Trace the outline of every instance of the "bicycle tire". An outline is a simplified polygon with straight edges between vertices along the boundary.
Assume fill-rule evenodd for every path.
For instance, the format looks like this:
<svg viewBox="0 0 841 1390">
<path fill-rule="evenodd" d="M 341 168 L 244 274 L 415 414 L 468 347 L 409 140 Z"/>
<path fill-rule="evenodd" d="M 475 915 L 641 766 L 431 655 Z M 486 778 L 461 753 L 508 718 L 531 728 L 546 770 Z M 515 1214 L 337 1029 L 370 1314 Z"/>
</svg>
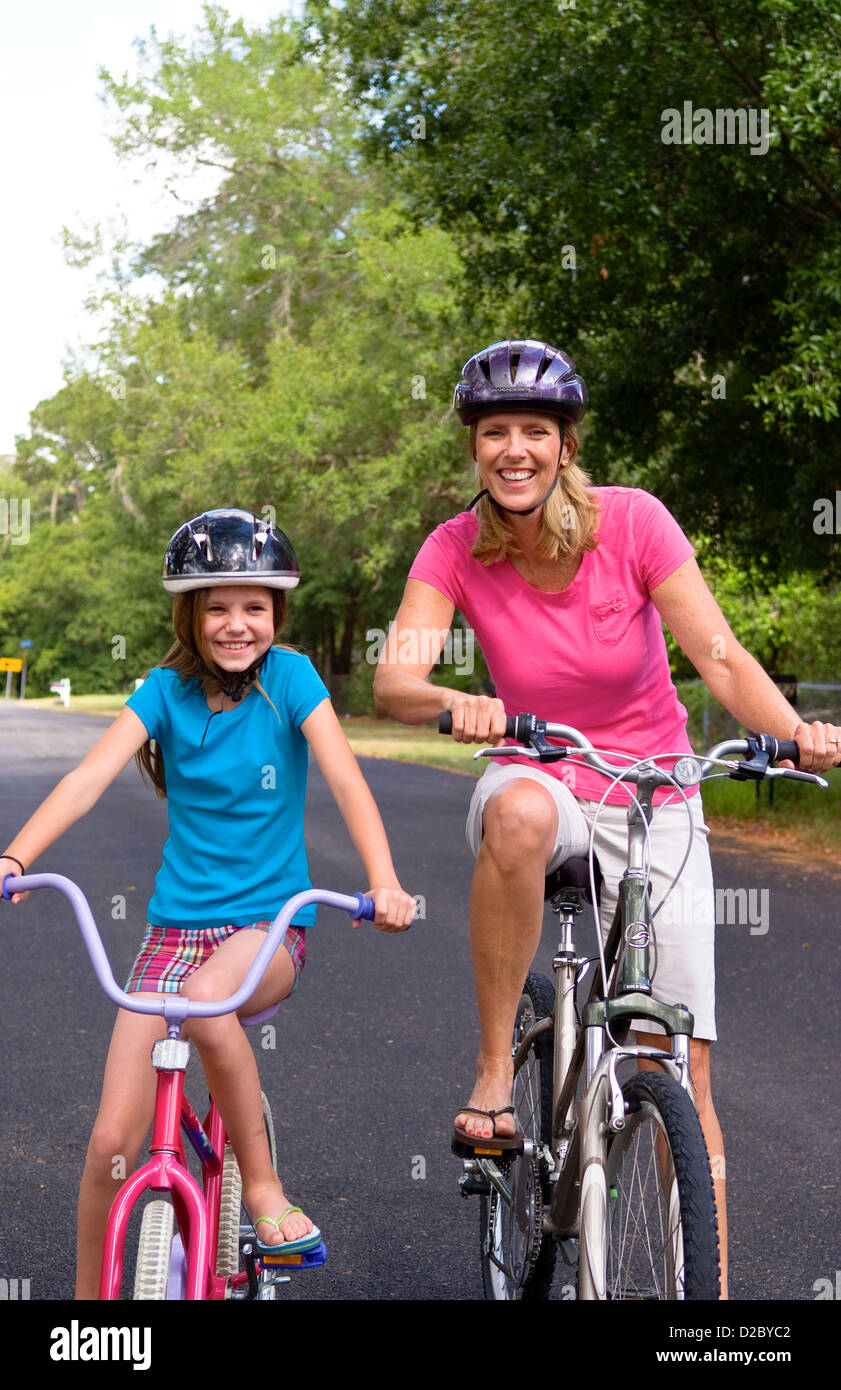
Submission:
<svg viewBox="0 0 841 1390">
<path fill-rule="evenodd" d="M 500 1165 L 513 1188 L 522 1187 L 521 1226 L 512 1211 L 494 1190 L 480 1198 L 480 1231 L 482 1278 L 485 1298 L 494 1301 L 544 1301 L 548 1298 L 554 1272 L 557 1246 L 553 1238 L 542 1233 L 543 1201 L 548 1201 L 548 1186 L 537 1161 L 518 1154 Z M 516 1123 L 528 1140 L 551 1145 L 553 1044 L 551 1030 L 540 1034 L 528 1051 L 514 1079 L 513 1096 Z M 550 980 L 531 972 L 526 979 L 517 1012 L 513 1041 L 514 1051 L 530 1028 L 541 1019 L 554 1016 L 555 992 Z"/>
<path fill-rule="evenodd" d="M 216 1274 L 221 1277 L 229 1277 L 238 1272 L 240 1265 L 240 1232 L 242 1201 L 242 1183 L 240 1169 L 231 1144 L 227 1141 L 224 1150 L 216 1260 Z"/>
<path fill-rule="evenodd" d="M 609 1139 L 606 1167 L 608 1199 L 605 1290 L 607 1299 L 639 1301 L 718 1300 L 720 1288 L 719 1245 L 712 1177 L 701 1125 L 691 1098 L 672 1076 L 647 1070 L 628 1079 L 623 1086 L 626 1114 L 625 1128 Z"/>
<path fill-rule="evenodd" d="M 170 1269 L 170 1260 L 174 1226 L 174 1214 L 172 1206 L 167 1201 L 157 1200 L 151 1202 L 144 1208 L 138 1244 L 133 1295 L 133 1301 L 166 1301 Z"/>
<path fill-rule="evenodd" d="M 216 1274 L 222 1277 L 231 1277 L 243 1268 L 240 1251 L 241 1234 L 254 1233 L 242 1201 L 242 1181 L 239 1166 L 232 1147 L 228 1141 L 225 1147 L 220 1201 L 219 1228 L 217 1244 Z M 272 1167 L 277 1171 L 277 1155 L 274 1125 L 270 1104 L 265 1093 L 261 1093 L 264 1123 Z M 257 1297 L 263 1300 L 274 1300 L 276 1296 L 276 1285 L 267 1285 Z"/>
</svg>

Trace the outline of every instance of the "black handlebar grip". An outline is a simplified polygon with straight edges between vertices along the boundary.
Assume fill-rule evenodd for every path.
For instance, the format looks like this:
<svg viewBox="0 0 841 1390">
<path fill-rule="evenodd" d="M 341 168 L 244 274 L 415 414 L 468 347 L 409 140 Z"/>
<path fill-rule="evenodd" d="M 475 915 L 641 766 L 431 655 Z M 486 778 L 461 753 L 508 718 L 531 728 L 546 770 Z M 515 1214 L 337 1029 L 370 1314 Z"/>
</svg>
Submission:
<svg viewBox="0 0 841 1390">
<path fill-rule="evenodd" d="M 776 763 L 784 760 L 791 761 L 795 766 L 799 766 L 799 749 L 796 741 L 778 739 L 773 736 L 761 734 L 755 734 L 754 738 L 758 747 L 770 757 L 772 763 Z"/>
<path fill-rule="evenodd" d="M 787 760 L 793 762 L 796 768 L 799 764 L 799 749 L 795 740 L 776 740 L 777 746 L 777 751 L 773 761 L 777 762 Z"/>
<path fill-rule="evenodd" d="M 449 711 L 442 711 L 438 717 L 438 730 L 439 734 L 448 735 L 452 735 L 452 713 Z M 508 716 L 506 719 L 506 738 L 517 738 L 517 725 L 518 721 L 516 716 Z M 521 736 L 519 741 L 524 741 Z"/>
</svg>

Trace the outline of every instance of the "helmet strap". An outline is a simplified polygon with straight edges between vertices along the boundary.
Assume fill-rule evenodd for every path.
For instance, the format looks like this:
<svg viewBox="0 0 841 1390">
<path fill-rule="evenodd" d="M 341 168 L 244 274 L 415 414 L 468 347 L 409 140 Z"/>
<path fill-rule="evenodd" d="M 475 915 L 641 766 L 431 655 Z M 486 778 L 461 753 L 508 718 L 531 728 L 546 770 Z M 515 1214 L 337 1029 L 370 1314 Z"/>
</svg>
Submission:
<svg viewBox="0 0 841 1390">
<path fill-rule="evenodd" d="M 213 671 L 203 662 L 208 674 L 220 682 L 220 693 L 227 696 L 235 703 L 239 703 L 247 693 L 251 685 L 257 680 L 265 655 L 265 653 L 244 672 L 223 673 L 223 677 L 219 676 L 218 671 Z"/>
<path fill-rule="evenodd" d="M 250 687 L 257 679 L 260 663 L 258 662 L 255 666 L 242 673 L 231 673 L 228 679 L 220 685 L 220 691 L 237 703 L 242 700 Z"/>
</svg>

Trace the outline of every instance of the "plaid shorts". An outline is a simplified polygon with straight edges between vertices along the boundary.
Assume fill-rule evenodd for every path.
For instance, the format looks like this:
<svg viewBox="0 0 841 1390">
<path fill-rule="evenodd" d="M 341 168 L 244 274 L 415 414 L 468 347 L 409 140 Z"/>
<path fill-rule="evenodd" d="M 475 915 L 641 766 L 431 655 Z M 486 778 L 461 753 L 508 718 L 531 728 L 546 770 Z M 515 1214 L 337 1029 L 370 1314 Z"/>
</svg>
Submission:
<svg viewBox="0 0 841 1390">
<path fill-rule="evenodd" d="M 182 983 L 208 960 L 221 944 L 240 930 L 268 930 L 272 921 L 260 921 L 242 926 L 229 925 L 208 929 L 191 929 L 167 928 L 148 924 L 140 950 L 131 969 L 125 988 L 126 992 L 148 992 L 179 993 Z M 295 971 L 293 993 L 297 987 L 306 959 L 305 928 L 290 925 L 280 942 L 289 952 Z"/>
</svg>

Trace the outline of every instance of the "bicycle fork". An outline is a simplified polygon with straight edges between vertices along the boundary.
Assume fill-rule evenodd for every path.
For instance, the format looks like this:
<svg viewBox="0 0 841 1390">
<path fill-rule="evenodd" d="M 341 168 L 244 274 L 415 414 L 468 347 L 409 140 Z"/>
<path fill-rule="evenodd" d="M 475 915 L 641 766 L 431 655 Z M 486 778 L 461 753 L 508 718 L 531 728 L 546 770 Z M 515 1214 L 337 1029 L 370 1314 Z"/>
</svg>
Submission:
<svg viewBox="0 0 841 1390">
<path fill-rule="evenodd" d="M 189 1055 L 189 1043 L 172 1036 L 157 1041 L 151 1056 L 157 1072 L 157 1094 L 150 1159 L 123 1184 L 111 1208 L 106 1229 L 100 1287 L 100 1300 L 119 1299 L 128 1220 L 143 1191 L 170 1192 L 186 1248 L 184 1297 L 189 1300 L 224 1297 L 225 1281 L 210 1270 L 210 1256 L 215 1247 L 218 1230 L 212 1229 L 206 1197 L 214 1198 L 221 1183 L 221 1142 L 223 1133 L 218 1114 L 208 1136 L 184 1097 L 184 1075 Z M 200 1158 L 209 1194 L 204 1194 L 187 1169 L 178 1128 L 183 1118 L 188 1136 Z M 210 1211 L 218 1209 L 218 1201 L 210 1200 Z"/>
</svg>

